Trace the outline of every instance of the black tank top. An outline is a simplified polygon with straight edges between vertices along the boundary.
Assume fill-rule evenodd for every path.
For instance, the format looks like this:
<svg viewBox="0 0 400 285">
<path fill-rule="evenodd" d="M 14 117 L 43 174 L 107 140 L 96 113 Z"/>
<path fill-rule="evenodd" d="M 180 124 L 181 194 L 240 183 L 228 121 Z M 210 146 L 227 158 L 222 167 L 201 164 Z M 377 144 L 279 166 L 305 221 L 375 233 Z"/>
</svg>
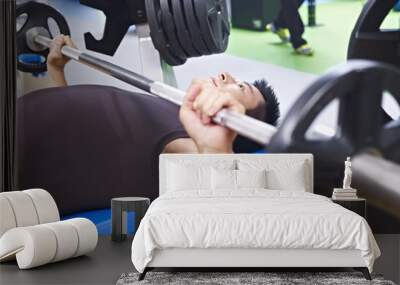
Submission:
<svg viewBox="0 0 400 285">
<path fill-rule="evenodd" d="M 125 196 L 141 196 L 153 199 L 158 196 L 158 157 L 168 143 L 175 139 L 188 137 L 178 119 L 179 108 L 173 104 L 149 95 L 130 92 L 112 87 L 93 85 L 85 85 L 59 88 L 53 88 L 37 91 L 19 98 L 17 106 L 17 116 L 19 189 L 36 188 L 44 188 L 52 194 L 62 214 L 86 210 L 110 207 L 110 198 Z"/>
</svg>

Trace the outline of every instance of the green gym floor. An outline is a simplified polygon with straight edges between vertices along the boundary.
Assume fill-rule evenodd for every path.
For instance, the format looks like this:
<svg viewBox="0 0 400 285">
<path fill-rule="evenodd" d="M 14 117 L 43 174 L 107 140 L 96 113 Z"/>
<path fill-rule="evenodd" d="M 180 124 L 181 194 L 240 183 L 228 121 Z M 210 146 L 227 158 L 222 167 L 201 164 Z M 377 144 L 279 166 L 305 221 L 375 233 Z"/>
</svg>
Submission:
<svg viewBox="0 0 400 285">
<path fill-rule="evenodd" d="M 281 66 L 297 70 L 315 74 L 321 74 L 334 65 L 344 62 L 346 58 L 348 44 L 351 32 L 359 15 L 365 0 L 334 0 L 327 3 L 322 3 L 317 5 L 316 15 L 318 27 L 306 27 L 305 38 L 314 49 L 315 53 L 313 57 L 305 57 L 294 54 L 290 45 L 286 44 L 282 44 L 277 36 L 269 32 L 260 32 L 238 29 L 232 29 L 229 46 L 227 52 L 230 54 L 267 63 L 275 64 Z M 388 15 L 382 27 L 385 28 L 399 28 L 399 13 L 393 12 Z M 307 23 L 307 5 L 303 5 L 301 9 L 301 14 L 305 23 Z"/>
</svg>

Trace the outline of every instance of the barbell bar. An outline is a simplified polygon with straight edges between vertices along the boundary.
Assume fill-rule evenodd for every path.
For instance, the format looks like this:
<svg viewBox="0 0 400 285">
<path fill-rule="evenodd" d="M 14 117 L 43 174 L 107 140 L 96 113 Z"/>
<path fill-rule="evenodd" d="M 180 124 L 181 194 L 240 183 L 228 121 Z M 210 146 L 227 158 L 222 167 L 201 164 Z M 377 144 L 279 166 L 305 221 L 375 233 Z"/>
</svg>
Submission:
<svg viewBox="0 0 400 285">
<path fill-rule="evenodd" d="M 390 213 L 400 219 L 400 213 L 399 209 L 400 205 L 400 192 L 398 189 L 398 185 L 400 185 L 400 165 L 379 156 L 368 153 L 362 153 L 354 156 L 352 160 L 354 182 L 362 191 L 363 196 L 374 205 Z"/>
<path fill-rule="evenodd" d="M 65 56 L 78 62 L 92 67 L 115 78 L 141 89 L 175 104 L 181 106 L 185 95 L 185 92 L 161 82 L 152 80 L 142 75 L 101 59 L 68 46 L 62 46 L 61 53 Z M 277 131 L 276 127 L 246 115 L 242 114 L 226 109 L 222 109 L 212 118 L 213 122 L 222 126 L 227 127 L 241 135 L 266 146 L 272 137 Z M 43 47 L 50 48 L 53 40 L 48 37 L 44 36 L 42 30 L 38 30 L 27 34 L 27 41 L 31 43 L 35 43 Z"/>
</svg>

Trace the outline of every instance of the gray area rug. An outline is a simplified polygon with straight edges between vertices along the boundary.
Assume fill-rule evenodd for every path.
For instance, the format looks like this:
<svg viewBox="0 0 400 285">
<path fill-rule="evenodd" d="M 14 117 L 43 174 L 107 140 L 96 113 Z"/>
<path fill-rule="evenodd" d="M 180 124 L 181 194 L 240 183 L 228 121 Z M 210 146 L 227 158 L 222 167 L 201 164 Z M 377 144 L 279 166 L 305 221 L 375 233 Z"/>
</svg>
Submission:
<svg viewBox="0 0 400 285">
<path fill-rule="evenodd" d="M 286 285 L 309 284 L 340 285 L 353 284 L 396 285 L 391 281 L 384 280 L 382 276 L 372 274 L 373 280 L 371 281 L 366 280 L 361 273 L 357 272 L 276 272 L 195 272 L 148 272 L 144 280 L 138 282 L 138 273 L 133 273 L 123 274 L 118 281 L 116 285 L 131 285 L 136 284 L 140 285 L 153 284 L 161 285 L 166 284 L 175 285 L 194 284 L 233 285 L 237 284 L 244 285 L 249 284 Z"/>
</svg>

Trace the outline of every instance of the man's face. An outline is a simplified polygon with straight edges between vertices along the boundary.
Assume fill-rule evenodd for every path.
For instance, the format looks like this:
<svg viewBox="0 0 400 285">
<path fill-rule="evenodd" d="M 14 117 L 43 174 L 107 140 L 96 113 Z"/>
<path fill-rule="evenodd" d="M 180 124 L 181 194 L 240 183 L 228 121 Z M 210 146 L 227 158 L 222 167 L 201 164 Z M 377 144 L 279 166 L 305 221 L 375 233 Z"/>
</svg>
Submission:
<svg viewBox="0 0 400 285">
<path fill-rule="evenodd" d="M 235 79 L 232 75 L 226 72 L 221 72 L 218 76 L 209 78 L 216 87 L 220 88 L 236 97 L 237 100 L 242 103 L 246 110 L 250 110 L 254 109 L 259 106 L 260 103 L 265 103 L 262 95 L 258 89 L 253 85 L 246 82 L 239 81 Z"/>
</svg>

